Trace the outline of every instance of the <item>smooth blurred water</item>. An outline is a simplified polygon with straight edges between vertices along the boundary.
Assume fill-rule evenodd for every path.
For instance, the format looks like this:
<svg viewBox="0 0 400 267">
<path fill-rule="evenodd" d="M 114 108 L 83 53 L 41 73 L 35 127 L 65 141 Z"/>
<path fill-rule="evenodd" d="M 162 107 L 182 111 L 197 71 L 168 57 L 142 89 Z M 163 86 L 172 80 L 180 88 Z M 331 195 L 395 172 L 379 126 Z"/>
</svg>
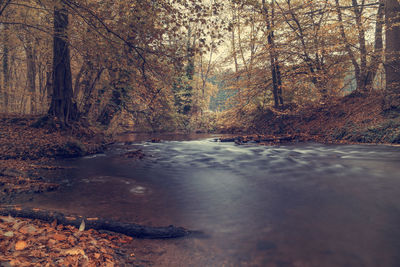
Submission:
<svg viewBox="0 0 400 267">
<path fill-rule="evenodd" d="M 239 145 L 215 142 L 213 138 L 188 141 L 169 141 L 158 143 L 145 142 L 129 144 L 121 142 L 111 147 L 105 154 L 63 161 L 63 165 L 75 167 L 68 172 L 61 191 L 38 196 L 32 204 L 90 216 L 110 217 L 115 219 L 151 225 L 174 225 L 204 231 L 209 238 L 166 241 L 143 241 L 148 246 L 157 243 L 169 247 L 172 241 L 173 247 L 148 258 L 157 266 L 291 266 L 400 266 L 400 148 L 390 146 L 298 144 L 275 146 Z M 147 156 L 142 160 L 125 159 L 121 154 L 141 148 Z"/>
</svg>

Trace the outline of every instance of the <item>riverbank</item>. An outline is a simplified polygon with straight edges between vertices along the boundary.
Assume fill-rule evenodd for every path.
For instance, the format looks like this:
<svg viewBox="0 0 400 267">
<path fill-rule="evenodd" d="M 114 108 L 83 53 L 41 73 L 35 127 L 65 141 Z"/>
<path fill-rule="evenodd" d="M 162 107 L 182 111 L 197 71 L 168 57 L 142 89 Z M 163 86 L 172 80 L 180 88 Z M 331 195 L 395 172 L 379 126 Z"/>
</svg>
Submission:
<svg viewBox="0 0 400 267">
<path fill-rule="evenodd" d="M 58 131 L 45 128 L 34 127 L 37 117 L 0 117 L 0 199 L 3 203 L 12 200 L 16 195 L 38 193 L 57 189 L 58 185 L 49 181 L 46 177 L 53 176 L 60 167 L 54 166 L 53 161 L 58 158 L 77 157 L 100 152 L 105 148 L 105 140 L 98 136 L 92 135 Z"/>
<path fill-rule="evenodd" d="M 88 129 L 84 132 L 65 132 L 52 129 L 35 127 L 36 117 L 0 117 L 0 201 L 3 206 L 12 203 L 17 200 L 20 202 L 29 201 L 34 194 L 50 191 L 57 190 L 59 186 L 56 178 L 64 169 L 54 164 L 56 158 L 77 157 L 100 152 L 104 149 L 106 142 L 100 135 L 89 134 Z M 59 225 L 56 220 L 52 223 L 35 220 L 0 216 L 0 266 L 53 266 L 57 265 L 70 266 L 120 266 L 120 264 L 133 264 L 135 260 L 134 254 L 121 248 L 121 246 L 130 242 L 132 238 L 124 235 L 111 233 L 103 233 L 93 230 L 84 231 L 71 226 Z"/>
<path fill-rule="evenodd" d="M 251 139 L 267 140 L 266 143 L 285 141 L 314 141 L 324 143 L 375 143 L 396 144 L 400 143 L 400 118 L 397 114 L 383 111 L 382 106 L 383 100 L 383 96 L 376 92 L 368 95 L 361 95 L 353 94 L 340 98 L 330 99 L 330 103 L 309 105 L 301 108 L 294 108 L 281 111 L 282 110 L 267 109 L 261 113 L 260 111 L 249 115 L 245 122 L 240 125 L 236 124 L 228 124 L 220 129 L 222 132 L 231 133 L 236 133 L 241 135 L 251 133 Z M 241 139 L 247 139 L 243 135 Z"/>
</svg>

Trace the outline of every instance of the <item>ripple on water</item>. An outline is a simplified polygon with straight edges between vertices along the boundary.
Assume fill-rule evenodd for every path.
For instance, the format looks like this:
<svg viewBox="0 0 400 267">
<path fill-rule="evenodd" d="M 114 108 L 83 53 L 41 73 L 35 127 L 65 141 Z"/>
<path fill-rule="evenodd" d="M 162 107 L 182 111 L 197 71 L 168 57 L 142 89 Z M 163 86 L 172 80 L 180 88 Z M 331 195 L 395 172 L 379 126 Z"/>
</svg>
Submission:
<svg viewBox="0 0 400 267">
<path fill-rule="evenodd" d="M 143 186 L 138 186 L 140 185 L 132 187 L 129 191 L 134 194 L 137 195 L 142 195 L 147 194 L 149 193 L 149 189 Z"/>
</svg>

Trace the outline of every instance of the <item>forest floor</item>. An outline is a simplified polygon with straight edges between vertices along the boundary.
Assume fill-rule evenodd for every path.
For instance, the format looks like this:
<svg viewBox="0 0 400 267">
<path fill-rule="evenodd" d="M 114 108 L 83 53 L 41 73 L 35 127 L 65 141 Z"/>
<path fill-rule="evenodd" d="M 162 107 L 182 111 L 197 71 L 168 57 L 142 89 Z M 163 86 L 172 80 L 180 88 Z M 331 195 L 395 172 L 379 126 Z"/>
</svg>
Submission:
<svg viewBox="0 0 400 267">
<path fill-rule="evenodd" d="M 362 143 L 373 143 L 396 144 L 400 143 L 400 118 L 399 114 L 393 113 L 385 113 L 382 109 L 383 97 L 378 93 L 367 95 L 349 95 L 344 97 L 331 99 L 328 103 L 310 105 L 300 108 L 282 111 L 278 110 L 268 109 L 263 112 L 255 114 L 245 127 L 234 125 L 227 127 L 221 131 L 242 134 L 237 137 L 222 141 L 234 141 L 238 143 L 245 143 L 249 141 L 253 141 L 265 144 L 273 144 L 286 142 L 313 141 L 324 143 L 343 143 L 347 144 Z"/>
<path fill-rule="evenodd" d="M 133 253 L 125 250 L 120 246 L 132 242 L 132 238 L 124 235 L 92 230 L 81 231 L 71 226 L 59 225 L 56 220 L 52 223 L 35 220 L 0 216 L 0 266 L 115 266 L 134 265 L 135 258 Z M 17 200 L 27 201 L 34 194 L 58 189 L 59 185 L 51 182 L 51 177 L 63 169 L 55 165 L 54 160 L 61 157 L 74 157 L 101 151 L 104 147 L 104 143 L 101 138 L 94 136 L 89 137 L 42 128 L 36 128 L 32 126 L 38 118 L 32 117 L 0 117 L 0 202 L 3 207 Z"/>
</svg>

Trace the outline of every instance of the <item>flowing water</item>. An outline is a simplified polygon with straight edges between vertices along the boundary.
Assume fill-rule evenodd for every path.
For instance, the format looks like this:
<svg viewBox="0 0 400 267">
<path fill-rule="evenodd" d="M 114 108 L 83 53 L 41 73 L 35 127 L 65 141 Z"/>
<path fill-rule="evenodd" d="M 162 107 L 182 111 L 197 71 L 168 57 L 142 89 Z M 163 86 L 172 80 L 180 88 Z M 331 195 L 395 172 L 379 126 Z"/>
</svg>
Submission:
<svg viewBox="0 0 400 267">
<path fill-rule="evenodd" d="M 73 168 L 68 171 L 61 191 L 42 195 L 33 200 L 32 205 L 56 209 L 88 216 L 98 216 L 155 226 L 174 225 L 205 232 L 206 237 L 171 240 L 135 240 L 133 245 L 144 266 L 329 266 L 400 266 L 400 147 L 365 145 L 292 144 L 277 146 L 237 145 L 233 143 L 222 143 L 203 136 L 201 140 L 126 143 L 122 142 L 111 146 L 106 153 L 77 159 L 65 160 L 59 163 Z M 126 159 L 120 155 L 140 148 L 147 156 L 141 160 Z M 131 136 L 125 136 L 125 141 L 130 140 Z"/>
</svg>

